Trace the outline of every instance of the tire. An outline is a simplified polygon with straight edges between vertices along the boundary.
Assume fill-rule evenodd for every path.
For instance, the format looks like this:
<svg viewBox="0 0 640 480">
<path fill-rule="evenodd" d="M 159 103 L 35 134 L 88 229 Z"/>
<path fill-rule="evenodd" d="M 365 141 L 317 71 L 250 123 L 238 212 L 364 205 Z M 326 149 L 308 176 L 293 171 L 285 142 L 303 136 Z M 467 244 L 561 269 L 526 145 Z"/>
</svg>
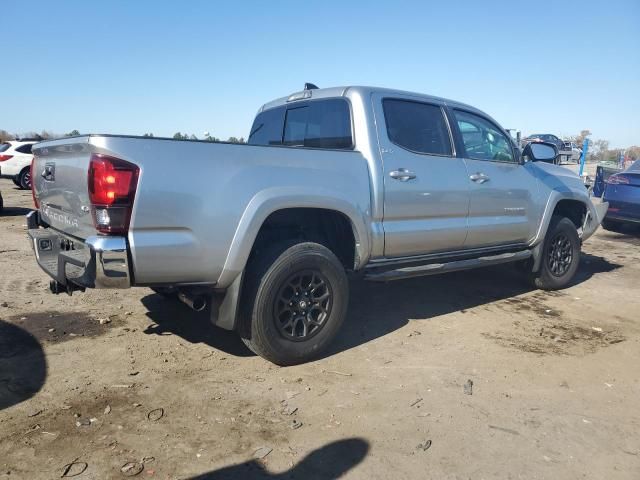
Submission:
<svg viewBox="0 0 640 480">
<path fill-rule="evenodd" d="M 17 182 L 20 189 L 27 190 L 31 189 L 31 177 L 30 168 L 28 167 L 22 170 L 19 174 L 17 178 Z"/>
<path fill-rule="evenodd" d="M 608 231 L 617 233 L 621 233 L 624 229 L 624 224 L 620 222 L 605 219 L 604 218 L 601 224 L 602 228 Z"/>
<path fill-rule="evenodd" d="M 283 366 L 299 364 L 313 359 L 326 349 L 338 332 L 346 316 L 349 290 L 346 272 L 337 257 L 327 248 L 317 243 L 305 242 L 295 244 L 287 243 L 276 245 L 254 256 L 247 266 L 246 279 L 241 300 L 239 332 L 244 342 L 253 352 L 275 364 Z"/>
<path fill-rule="evenodd" d="M 554 290 L 561 289 L 569 285 L 579 267 L 581 244 L 575 225 L 567 218 L 553 215 L 545 239 L 539 271 L 533 274 L 533 282 L 536 287 L 545 290 Z"/>
<path fill-rule="evenodd" d="M 0 194 L 0 214 L 2 214 L 3 208 L 3 200 L 1 192 Z"/>
</svg>

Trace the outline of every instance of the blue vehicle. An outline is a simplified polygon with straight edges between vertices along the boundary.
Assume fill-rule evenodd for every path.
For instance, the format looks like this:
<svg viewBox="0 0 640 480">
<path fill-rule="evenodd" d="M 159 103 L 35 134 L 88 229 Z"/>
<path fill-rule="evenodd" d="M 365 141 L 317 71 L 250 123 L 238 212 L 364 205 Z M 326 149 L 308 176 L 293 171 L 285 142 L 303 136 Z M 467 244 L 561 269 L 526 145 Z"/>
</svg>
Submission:
<svg viewBox="0 0 640 480">
<path fill-rule="evenodd" d="M 621 230 L 624 225 L 631 225 L 640 226 L 640 160 L 637 160 L 623 171 L 612 175 L 607 179 L 603 196 L 603 201 L 609 202 L 609 207 L 605 217 L 602 223 L 603 228 L 607 230 L 617 232 Z"/>
</svg>

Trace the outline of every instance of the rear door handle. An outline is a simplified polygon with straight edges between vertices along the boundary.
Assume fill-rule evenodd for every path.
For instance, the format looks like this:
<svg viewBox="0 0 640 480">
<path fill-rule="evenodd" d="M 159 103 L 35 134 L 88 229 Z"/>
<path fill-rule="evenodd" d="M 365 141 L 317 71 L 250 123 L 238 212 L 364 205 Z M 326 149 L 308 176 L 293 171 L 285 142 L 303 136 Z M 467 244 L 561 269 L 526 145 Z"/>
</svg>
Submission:
<svg viewBox="0 0 640 480">
<path fill-rule="evenodd" d="M 416 174 L 404 168 L 399 168 L 398 170 L 389 172 L 389 176 L 392 178 L 400 181 L 405 182 L 411 179 L 415 179 L 416 178 Z"/>
<path fill-rule="evenodd" d="M 486 182 L 490 180 L 490 177 L 482 173 L 478 172 L 478 173 L 473 174 L 468 178 L 473 181 L 481 184 Z"/>
</svg>

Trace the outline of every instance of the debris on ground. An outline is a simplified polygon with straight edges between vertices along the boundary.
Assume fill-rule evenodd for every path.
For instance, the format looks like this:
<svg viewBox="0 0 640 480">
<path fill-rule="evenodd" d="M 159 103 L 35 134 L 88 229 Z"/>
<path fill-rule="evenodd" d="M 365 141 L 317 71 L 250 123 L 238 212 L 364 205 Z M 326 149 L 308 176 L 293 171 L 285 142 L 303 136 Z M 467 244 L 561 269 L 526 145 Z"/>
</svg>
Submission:
<svg viewBox="0 0 640 480">
<path fill-rule="evenodd" d="M 143 471 L 144 465 L 140 462 L 127 462 L 120 469 L 122 473 L 126 476 L 133 476 L 137 475 Z"/>
<path fill-rule="evenodd" d="M 91 421 L 90 419 L 86 418 L 77 419 L 75 423 L 77 427 L 88 426 L 90 426 L 92 422 Z"/>
<path fill-rule="evenodd" d="M 104 410 L 104 415 L 106 415 L 110 413 L 111 411 L 111 406 L 109 405 L 107 405 Z"/>
<path fill-rule="evenodd" d="M 419 398 L 417 399 L 409 405 L 411 406 L 409 407 L 413 407 L 417 405 L 423 401 L 423 398 Z"/>
<path fill-rule="evenodd" d="M 110 323 L 111 321 L 112 320 L 108 317 L 106 317 L 98 319 L 100 325 L 104 325 Z"/>
<path fill-rule="evenodd" d="M 43 412 L 43 410 L 41 409 L 36 409 L 27 414 L 28 417 L 33 417 L 37 416 Z"/>
<path fill-rule="evenodd" d="M 61 474 L 61 478 L 68 478 L 78 476 L 85 472 L 89 465 L 85 462 L 78 462 L 76 458 L 74 461 L 68 464 L 63 467 L 63 473 Z"/>
<path fill-rule="evenodd" d="M 323 373 L 329 373 L 338 375 L 343 376 L 347 376 L 349 377 L 353 375 L 351 373 L 339 372 L 341 371 L 327 370 L 324 369 L 320 371 Z"/>
<path fill-rule="evenodd" d="M 164 409 L 162 408 L 157 408 L 152 410 L 147 413 L 147 419 L 153 422 L 160 420 L 164 415 Z"/>
<path fill-rule="evenodd" d="M 468 379 L 464 386 L 464 388 L 463 390 L 465 395 L 472 395 L 473 393 L 473 381 L 469 379 Z"/>
<path fill-rule="evenodd" d="M 416 448 L 419 450 L 425 451 L 429 449 L 431 447 L 432 443 L 432 441 L 431 440 L 427 440 L 423 443 L 418 444 Z"/>
<path fill-rule="evenodd" d="M 299 421 L 295 419 L 291 422 L 290 427 L 290 428 L 295 430 L 296 429 L 300 428 L 303 425 L 302 422 Z"/>
<path fill-rule="evenodd" d="M 270 447 L 264 446 L 255 450 L 253 454 L 253 458 L 258 459 L 263 459 L 271 453 L 273 449 Z"/>
<path fill-rule="evenodd" d="M 281 413 L 284 415 L 290 416 L 297 412 L 298 411 L 298 407 L 296 407 L 288 405 L 285 404 L 283 409 Z"/>
</svg>

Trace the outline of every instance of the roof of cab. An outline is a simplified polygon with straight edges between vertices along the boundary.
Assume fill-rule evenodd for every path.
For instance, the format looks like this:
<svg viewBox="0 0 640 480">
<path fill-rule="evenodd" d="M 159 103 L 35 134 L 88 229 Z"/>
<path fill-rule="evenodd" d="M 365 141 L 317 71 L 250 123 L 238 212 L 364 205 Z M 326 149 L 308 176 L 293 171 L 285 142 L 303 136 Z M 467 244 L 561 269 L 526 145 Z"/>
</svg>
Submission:
<svg viewBox="0 0 640 480">
<path fill-rule="evenodd" d="M 263 111 L 297 101 L 302 100 L 325 98 L 346 97 L 349 91 L 358 93 L 363 97 L 369 94 L 378 93 L 393 95 L 401 95 L 414 97 L 428 101 L 433 101 L 480 112 L 477 108 L 460 102 L 440 97 L 413 92 L 399 90 L 379 87 L 363 86 L 343 86 L 341 87 L 335 87 L 307 90 L 311 96 L 306 98 L 301 98 L 289 101 L 292 96 L 304 93 L 305 91 L 295 92 L 287 96 L 279 98 L 265 104 L 260 108 L 259 112 Z"/>
</svg>

